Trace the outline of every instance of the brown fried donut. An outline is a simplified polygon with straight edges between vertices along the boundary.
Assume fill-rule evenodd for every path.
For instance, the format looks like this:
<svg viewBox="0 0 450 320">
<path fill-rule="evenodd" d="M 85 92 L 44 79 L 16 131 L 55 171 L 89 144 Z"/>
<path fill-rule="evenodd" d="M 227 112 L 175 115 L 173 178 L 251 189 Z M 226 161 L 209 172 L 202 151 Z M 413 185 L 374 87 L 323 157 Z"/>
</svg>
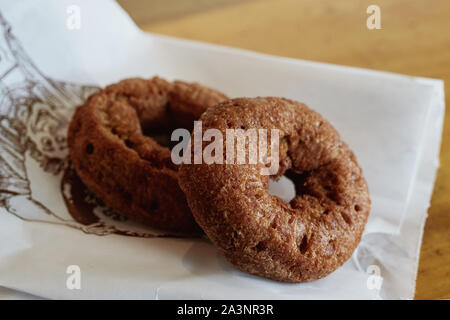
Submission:
<svg viewBox="0 0 450 320">
<path fill-rule="evenodd" d="M 296 196 L 288 203 L 276 196 L 269 194 L 268 189 L 269 175 L 261 175 L 260 168 L 264 164 L 182 164 L 179 170 L 179 182 L 197 222 L 216 246 L 222 251 L 227 259 L 239 269 L 252 274 L 284 282 L 301 282 L 314 280 L 326 276 L 345 262 L 352 254 L 359 242 L 370 211 L 370 200 L 367 184 L 353 153 L 341 139 L 337 131 L 320 115 L 301 103 L 281 98 L 242 98 L 225 101 L 209 109 L 201 116 L 203 132 L 211 128 L 219 129 L 225 137 L 226 128 L 279 129 L 279 171 L 270 178 L 278 178 L 285 175 L 292 179 L 296 187 Z"/>
<path fill-rule="evenodd" d="M 89 97 L 85 104 L 77 109 L 70 124 L 68 135 L 68 142 L 71 160 L 78 175 L 86 186 L 109 207 L 133 220 L 164 230 L 182 232 L 196 232 L 200 230 L 196 224 L 188 207 L 183 193 L 179 187 L 177 179 L 177 166 L 172 162 L 169 148 L 159 144 L 149 136 L 145 136 L 143 132 L 157 133 L 179 127 L 188 128 L 209 107 L 227 98 L 224 94 L 196 83 L 188 83 L 177 81 L 171 83 L 156 77 L 148 80 L 137 78 L 123 80 L 116 84 L 110 85 Z"/>
</svg>

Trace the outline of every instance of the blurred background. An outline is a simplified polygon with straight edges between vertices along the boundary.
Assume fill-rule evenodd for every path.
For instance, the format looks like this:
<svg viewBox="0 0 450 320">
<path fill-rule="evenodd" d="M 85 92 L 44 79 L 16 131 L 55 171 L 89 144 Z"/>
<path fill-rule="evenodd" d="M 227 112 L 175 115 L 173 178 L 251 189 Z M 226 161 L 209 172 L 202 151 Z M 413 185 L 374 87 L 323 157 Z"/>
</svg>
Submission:
<svg viewBox="0 0 450 320">
<path fill-rule="evenodd" d="M 118 0 L 120 4 L 143 30 L 150 32 L 246 49 L 276 55 L 387 71 L 411 75 L 441 79 L 445 80 L 446 106 L 450 106 L 450 0 L 349 0 L 345 1 L 325 0 Z M 450 113 L 447 109 L 441 151 L 441 167 L 438 173 L 424 234 L 417 282 L 416 299 L 450 299 Z M 368 29 L 366 22 L 370 15 L 366 10 L 371 5 L 379 5 L 381 29 Z"/>
</svg>

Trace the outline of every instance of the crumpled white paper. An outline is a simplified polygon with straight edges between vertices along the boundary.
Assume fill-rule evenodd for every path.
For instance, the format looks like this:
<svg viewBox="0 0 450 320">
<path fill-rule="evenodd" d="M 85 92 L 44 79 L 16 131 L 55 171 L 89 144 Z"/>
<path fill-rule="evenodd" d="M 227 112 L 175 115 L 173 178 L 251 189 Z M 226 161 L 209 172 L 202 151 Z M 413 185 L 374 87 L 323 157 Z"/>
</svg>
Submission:
<svg viewBox="0 0 450 320">
<path fill-rule="evenodd" d="M 421 240 L 437 167 L 444 110 L 443 81 L 270 56 L 251 52 L 142 33 L 116 3 L 108 1 L 86 1 L 66 1 L 1 1 L 0 73 L 0 284 L 2 297 L 84 298 L 191 299 L 336 299 L 413 298 Z M 231 96 L 282 96 L 304 102 L 330 120 L 355 152 L 369 184 L 373 206 L 363 238 L 353 257 L 340 268 L 323 279 L 309 283 L 297 284 L 279 283 L 245 274 L 234 269 L 206 239 L 153 238 L 152 231 L 116 219 L 103 209 L 96 208 L 100 221 L 89 225 L 80 224 L 67 211 L 64 194 L 72 192 L 69 187 L 60 186 L 67 160 L 67 150 L 64 140 L 66 127 L 74 108 L 93 90 L 90 86 L 103 86 L 127 77 L 150 77 L 154 75 L 203 83 L 220 90 Z M 66 283 L 69 276 L 66 272 L 69 265 L 78 265 L 81 271 L 81 289 L 68 290 Z M 286 185 L 280 184 L 271 186 L 283 193 Z M 73 25 L 74 14 L 81 18 Z"/>
</svg>

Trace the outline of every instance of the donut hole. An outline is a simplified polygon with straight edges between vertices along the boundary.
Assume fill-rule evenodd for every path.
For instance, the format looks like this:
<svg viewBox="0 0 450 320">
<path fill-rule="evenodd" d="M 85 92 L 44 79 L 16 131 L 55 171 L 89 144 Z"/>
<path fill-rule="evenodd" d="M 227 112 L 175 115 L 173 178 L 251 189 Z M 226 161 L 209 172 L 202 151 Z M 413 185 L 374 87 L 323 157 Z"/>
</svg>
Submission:
<svg viewBox="0 0 450 320">
<path fill-rule="evenodd" d="M 158 145 L 171 149 L 180 142 L 178 141 L 172 141 L 171 138 L 173 131 L 177 129 L 185 129 L 191 134 L 194 127 L 194 122 L 198 117 L 194 115 L 195 111 L 189 109 L 192 107 L 187 103 L 176 101 L 165 101 L 163 98 L 164 102 L 151 110 L 138 115 L 142 135 L 153 139 Z M 143 110 L 152 109 L 140 102 L 141 106 L 137 108 Z"/>
<path fill-rule="evenodd" d="M 152 123 L 144 125 L 141 124 L 142 132 L 143 135 L 152 139 L 161 146 L 171 149 L 180 142 L 178 141 L 172 141 L 171 138 L 173 131 L 177 129 L 184 129 L 188 131 L 192 135 L 193 127 L 193 121 L 182 123 L 174 119 L 173 122 L 167 122 L 167 120 L 161 120 L 162 124 Z"/>
<path fill-rule="evenodd" d="M 357 204 L 354 206 L 355 211 L 359 212 L 360 211 L 362 210 L 362 207 Z"/>
<path fill-rule="evenodd" d="M 269 182 L 268 191 L 270 195 L 279 197 L 280 198 L 287 203 L 289 203 L 296 195 L 296 188 L 294 183 L 290 178 L 286 176 L 282 176 L 279 180 L 270 179 Z"/>
<path fill-rule="evenodd" d="M 310 175 L 310 171 L 306 171 L 301 173 L 297 173 L 292 170 L 288 170 L 286 173 L 277 180 L 273 179 L 269 179 L 269 194 L 279 197 L 287 203 L 290 203 L 295 197 L 300 196 L 311 193 L 306 186 L 306 181 Z"/>
<path fill-rule="evenodd" d="M 179 143 L 181 142 L 179 141 L 173 141 L 171 140 L 172 132 L 177 129 L 179 128 L 188 130 L 191 135 L 192 133 L 192 129 L 194 128 L 179 126 L 181 127 L 166 126 L 168 127 L 162 128 L 152 129 L 146 128 L 142 131 L 144 136 L 151 138 L 159 145 L 163 147 L 169 148 L 170 150 Z"/>
<path fill-rule="evenodd" d="M 295 196 L 299 196 L 307 194 L 311 194 L 311 192 L 308 188 L 306 184 L 307 181 L 311 174 L 311 172 L 309 171 L 305 171 L 301 173 L 297 173 L 292 170 L 288 170 L 285 174 L 285 176 L 293 182 L 295 190 Z"/>
<path fill-rule="evenodd" d="M 166 132 L 147 132 L 146 131 L 145 136 L 152 138 L 155 141 L 161 146 L 169 148 L 170 148 L 177 143 L 171 141 L 170 136 L 170 134 Z"/>
</svg>

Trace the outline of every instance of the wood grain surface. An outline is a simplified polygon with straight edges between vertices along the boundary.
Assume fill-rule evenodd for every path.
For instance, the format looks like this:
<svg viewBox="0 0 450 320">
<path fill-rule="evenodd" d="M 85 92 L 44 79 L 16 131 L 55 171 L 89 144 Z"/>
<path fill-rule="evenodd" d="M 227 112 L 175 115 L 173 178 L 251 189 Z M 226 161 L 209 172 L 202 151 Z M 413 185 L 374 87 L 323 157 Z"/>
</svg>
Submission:
<svg viewBox="0 0 450 320">
<path fill-rule="evenodd" d="M 136 17 L 141 28 L 146 31 L 252 50 L 282 56 L 388 71 L 411 75 L 443 79 L 445 83 L 446 105 L 450 106 L 450 0 L 427 1 L 423 0 L 354 0 L 350 1 L 320 0 L 251 0 L 247 1 L 205 0 L 142 1 L 122 0 L 120 2 L 132 17 Z M 415 299 L 450 299 L 450 114 L 447 110 L 440 157 L 441 161 L 428 215 L 422 244 Z M 369 30 L 366 26 L 367 6 L 377 4 L 381 9 L 381 30 Z"/>
</svg>

